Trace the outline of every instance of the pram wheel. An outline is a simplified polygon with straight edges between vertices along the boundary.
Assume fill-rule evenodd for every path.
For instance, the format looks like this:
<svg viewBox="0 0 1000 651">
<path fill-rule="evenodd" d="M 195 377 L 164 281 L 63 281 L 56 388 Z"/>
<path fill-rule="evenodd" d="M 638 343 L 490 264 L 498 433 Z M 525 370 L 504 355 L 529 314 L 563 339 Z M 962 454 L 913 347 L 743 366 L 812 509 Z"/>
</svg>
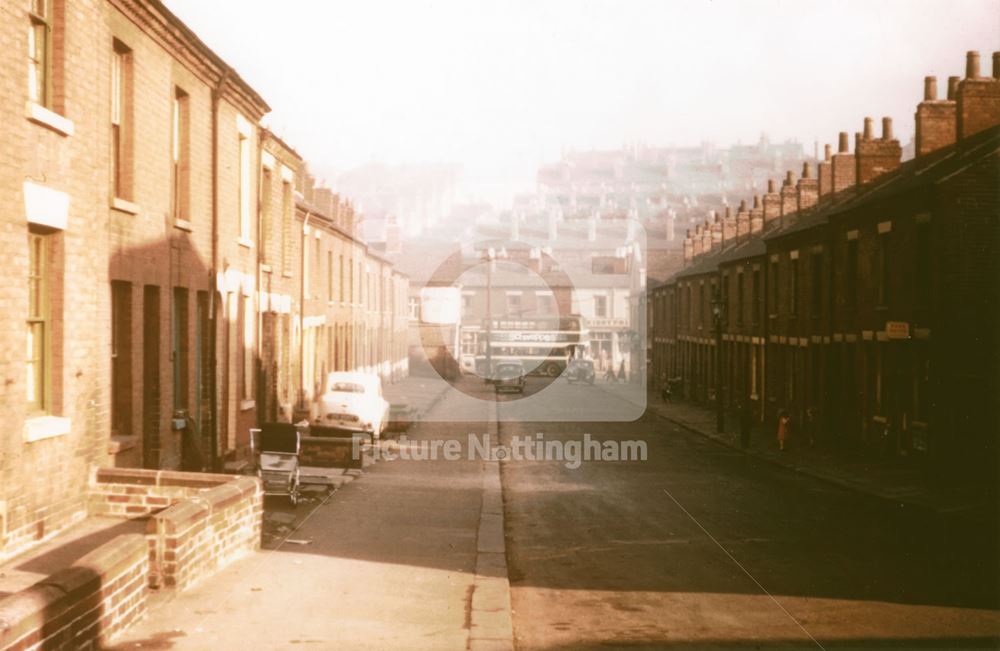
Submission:
<svg viewBox="0 0 1000 651">
<path fill-rule="evenodd" d="M 300 482 L 297 469 L 291 478 L 289 484 L 289 500 L 294 507 L 298 504 L 300 497 Z"/>
</svg>

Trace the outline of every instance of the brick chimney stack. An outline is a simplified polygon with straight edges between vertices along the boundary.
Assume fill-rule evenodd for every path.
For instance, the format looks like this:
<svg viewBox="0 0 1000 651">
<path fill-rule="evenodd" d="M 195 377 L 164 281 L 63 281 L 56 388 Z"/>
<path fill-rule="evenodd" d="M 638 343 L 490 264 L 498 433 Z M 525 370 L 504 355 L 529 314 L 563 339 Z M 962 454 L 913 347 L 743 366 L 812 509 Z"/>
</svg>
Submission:
<svg viewBox="0 0 1000 651">
<path fill-rule="evenodd" d="M 998 53 L 993 54 L 993 77 L 980 77 L 979 53 L 971 50 L 967 55 L 966 78 L 959 82 L 956 93 L 957 139 L 961 140 L 1000 123 L 1000 63 L 998 63 Z"/>
<path fill-rule="evenodd" d="M 764 219 L 764 212 L 760 195 L 754 195 L 753 202 L 753 206 L 750 212 L 750 233 L 753 234 L 759 233 L 763 229 Z"/>
<path fill-rule="evenodd" d="M 702 247 L 703 253 L 709 253 L 712 249 L 712 242 L 711 223 L 707 218 L 703 224 L 702 235 L 703 240 Z"/>
<path fill-rule="evenodd" d="M 901 164 L 902 150 L 898 140 L 892 138 L 892 127 L 891 118 L 883 118 L 883 131 L 882 138 L 874 138 L 871 118 L 866 117 L 864 123 L 864 135 L 857 144 L 855 152 L 856 172 L 856 182 L 860 185 L 871 181 L 881 175 L 897 168 Z"/>
<path fill-rule="evenodd" d="M 687 228 L 684 241 L 684 266 L 690 265 L 694 257 L 694 243 L 690 229 Z"/>
<path fill-rule="evenodd" d="M 723 244 L 723 227 L 721 215 L 716 211 L 712 211 L 711 236 L 711 247 L 713 250 L 720 249 Z"/>
<path fill-rule="evenodd" d="M 781 203 L 780 210 L 782 219 L 782 223 L 786 223 L 786 216 L 790 216 L 797 208 L 798 200 L 793 171 L 788 170 L 782 187 L 780 193 Z"/>
<path fill-rule="evenodd" d="M 938 149 L 954 143 L 956 135 L 956 103 L 953 99 L 953 84 L 949 82 L 949 98 L 944 100 L 938 100 L 937 82 L 936 77 L 929 76 L 925 78 L 924 93 L 924 99 L 917 107 L 915 115 L 915 156 L 919 157 Z M 954 86 L 957 86 L 957 78 L 951 77 L 955 81 Z"/>
<path fill-rule="evenodd" d="M 826 144 L 824 148 L 824 160 L 818 163 L 817 167 L 818 187 L 820 196 L 824 196 L 832 192 L 832 153 L 830 144 Z"/>
<path fill-rule="evenodd" d="M 696 260 L 703 252 L 703 243 L 704 239 L 702 233 L 702 225 L 698 224 L 695 229 L 695 232 L 693 238 L 693 256 Z"/>
<path fill-rule="evenodd" d="M 723 222 L 723 242 L 727 244 L 731 243 L 736 238 L 737 232 L 737 222 L 736 217 L 732 215 L 730 207 L 726 205 L 725 216 Z"/>
<path fill-rule="evenodd" d="M 776 190 L 774 179 L 768 179 L 768 190 L 763 197 L 763 215 L 765 223 L 769 223 L 781 216 L 781 197 Z"/>
<path fill-rule="evenodd" d="M 745 200 L 741 200 L 736 219 L 737 223 L 737 241 L 744 241 L 750 233 L 750 215 Z"/>
<path fill-rule="evenodd" d="M 840 132 L 838 138 L 838 152 L 832 156 L 831 161 L 832 191 L 835 193 L 855 185 L 856 177 L 855 156 L 849 152 L 848 132 Z"/>
<path fill-rule="evenodd" d="M 955 101 L 957 97 L 957 93 L 958 85 L 960 81 L 960 77 L 956 76 L 949 76 L 948 80 L 947 97 L 948 100 Z"/>
<path fill-rule="evenodd" d="M 799 214 L 811 208 L 818 202 L 819 196 L 819 185 L 818 180 L 812 177 L 811 170 L 808 162 L 804 162 L 802 176 L 799 180 L 797 186 L 797 209 Z"/>
</svg>

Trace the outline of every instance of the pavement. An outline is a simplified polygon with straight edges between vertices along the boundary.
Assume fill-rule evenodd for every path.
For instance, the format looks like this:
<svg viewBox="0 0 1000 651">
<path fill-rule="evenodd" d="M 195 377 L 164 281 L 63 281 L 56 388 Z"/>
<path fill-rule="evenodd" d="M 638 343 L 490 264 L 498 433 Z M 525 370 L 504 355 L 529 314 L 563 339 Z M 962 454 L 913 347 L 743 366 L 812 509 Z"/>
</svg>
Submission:
<svg viewBox="0 0 1000 651">
<path fill-rule="evenodd" d="M 397 393 L 419 401 L 424 418 L 409 430 L 406 441 L 382 441 L 376 450 L 383 458 L 362 471 L 330 472 L 323 482 L 318 475 L 305 486 L 304 499 L 297 507 L 278 497 L 265 501 L 265 541 L 263 550 L 236 562 L 204 582 L 179 595 L 158 595 L 146 618 L 117 641 L 114 649 L 167 649 L 258 650 L 300 648 L 331 649 L 471 649 L 476 651 L 513 649 L 499 468 L 496 462 L 470 457 L 464 450 L 459 460 L 418 460 L 424 441 L 455 440 L 465 449 L 467 433 L 496 425 L 491 402 L 480 401 L 464 415 L 465 422 L 438 423 L 434 416 L 435 409 L 455 410 L 441 403 L 442 396 L 416 381 Z M 404 455 L 411 459 L 386 460 L 384 454 Z"/>
<path fill-rule="evenodd" d="M 997 506 L 996 495 L 974 484 L 944 486 L 932 483 L 912 460 L 904 458 L 876 460 L 846 453 L 820 443 L 810 446 L 804 441 L 793 439 L 787 442 L 785 452 L 778 449 L 775 434 L 757 426 L 753 427 L 749 447 L 742 447 L 739 440 L 739 424 L 736 418 L 727 415 L 724 433 L 716 432 L 717 416 L 714 410 L 682 400 L 672 400 L 665 404 L 657 393 L 650 391 L 646 397 L 645 407 L 649 412 L 724 445 L 755 457 L 840 486 L 888 501 L 902 508 L 910 507 L 963 517 L 982 523 L 995 523 Z M 600 388 L 624 400 L 638 402 L 639 395 L 633 386 L 601 383 Z"/>
<path fill-rule="evenodd" d="M 383 387 L 384 398 L 392 405 L 407 405 L 414 410 L 413 415 L 418 421 L 431 410 L 444 396 L 448 390 L 452 388 L 448 382 L 436 376 L 408 376 Z"/>
</svg>

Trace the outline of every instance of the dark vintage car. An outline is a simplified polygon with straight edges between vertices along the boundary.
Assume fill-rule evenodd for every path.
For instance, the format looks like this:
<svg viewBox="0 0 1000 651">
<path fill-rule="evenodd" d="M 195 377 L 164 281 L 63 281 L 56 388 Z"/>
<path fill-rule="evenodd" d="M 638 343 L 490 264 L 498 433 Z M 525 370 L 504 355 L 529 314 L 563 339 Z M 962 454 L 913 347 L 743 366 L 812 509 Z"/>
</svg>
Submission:
<svg viewBox="0 0 1000 651">
<path fill-rule="evenodd" d="M 496 393 L 500 393 L 505 391 L 512 392 L 523 393 L 525 384 L 525 379 L 526 371 L 522 362 L 516 361 L 505 361 L 497 364 L 494 371 L 494 385 Z"/>
<path fill-rule="evenodd" d="M 569 383 L 580 382 L 589 384 L 593 384 L 595 379 L 595 371 L 593 361 L 588 359 L 572 359 L 563 374 Z"/>
</svg>

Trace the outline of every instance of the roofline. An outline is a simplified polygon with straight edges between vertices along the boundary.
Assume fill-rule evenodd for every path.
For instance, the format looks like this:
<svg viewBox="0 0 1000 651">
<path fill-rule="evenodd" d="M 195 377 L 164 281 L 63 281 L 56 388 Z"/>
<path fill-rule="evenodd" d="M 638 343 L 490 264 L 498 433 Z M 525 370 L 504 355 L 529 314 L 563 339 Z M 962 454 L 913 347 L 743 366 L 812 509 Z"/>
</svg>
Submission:
<svg viewBox="0 0 1000 651">
<path fill-rule="evenodd" d="M 217 54 L 210 48 L 182 21 L 159 0 L 109 0 L 110 4 L 134 23 L 140 29 L 172 54 L 173 58 L 186 65 L 209 85 L 219 88 L 225 95 L 227 90 L 232 94 L 232 99 L 256 121 L 271 110 L 265 100 Z"/>
</svg>

